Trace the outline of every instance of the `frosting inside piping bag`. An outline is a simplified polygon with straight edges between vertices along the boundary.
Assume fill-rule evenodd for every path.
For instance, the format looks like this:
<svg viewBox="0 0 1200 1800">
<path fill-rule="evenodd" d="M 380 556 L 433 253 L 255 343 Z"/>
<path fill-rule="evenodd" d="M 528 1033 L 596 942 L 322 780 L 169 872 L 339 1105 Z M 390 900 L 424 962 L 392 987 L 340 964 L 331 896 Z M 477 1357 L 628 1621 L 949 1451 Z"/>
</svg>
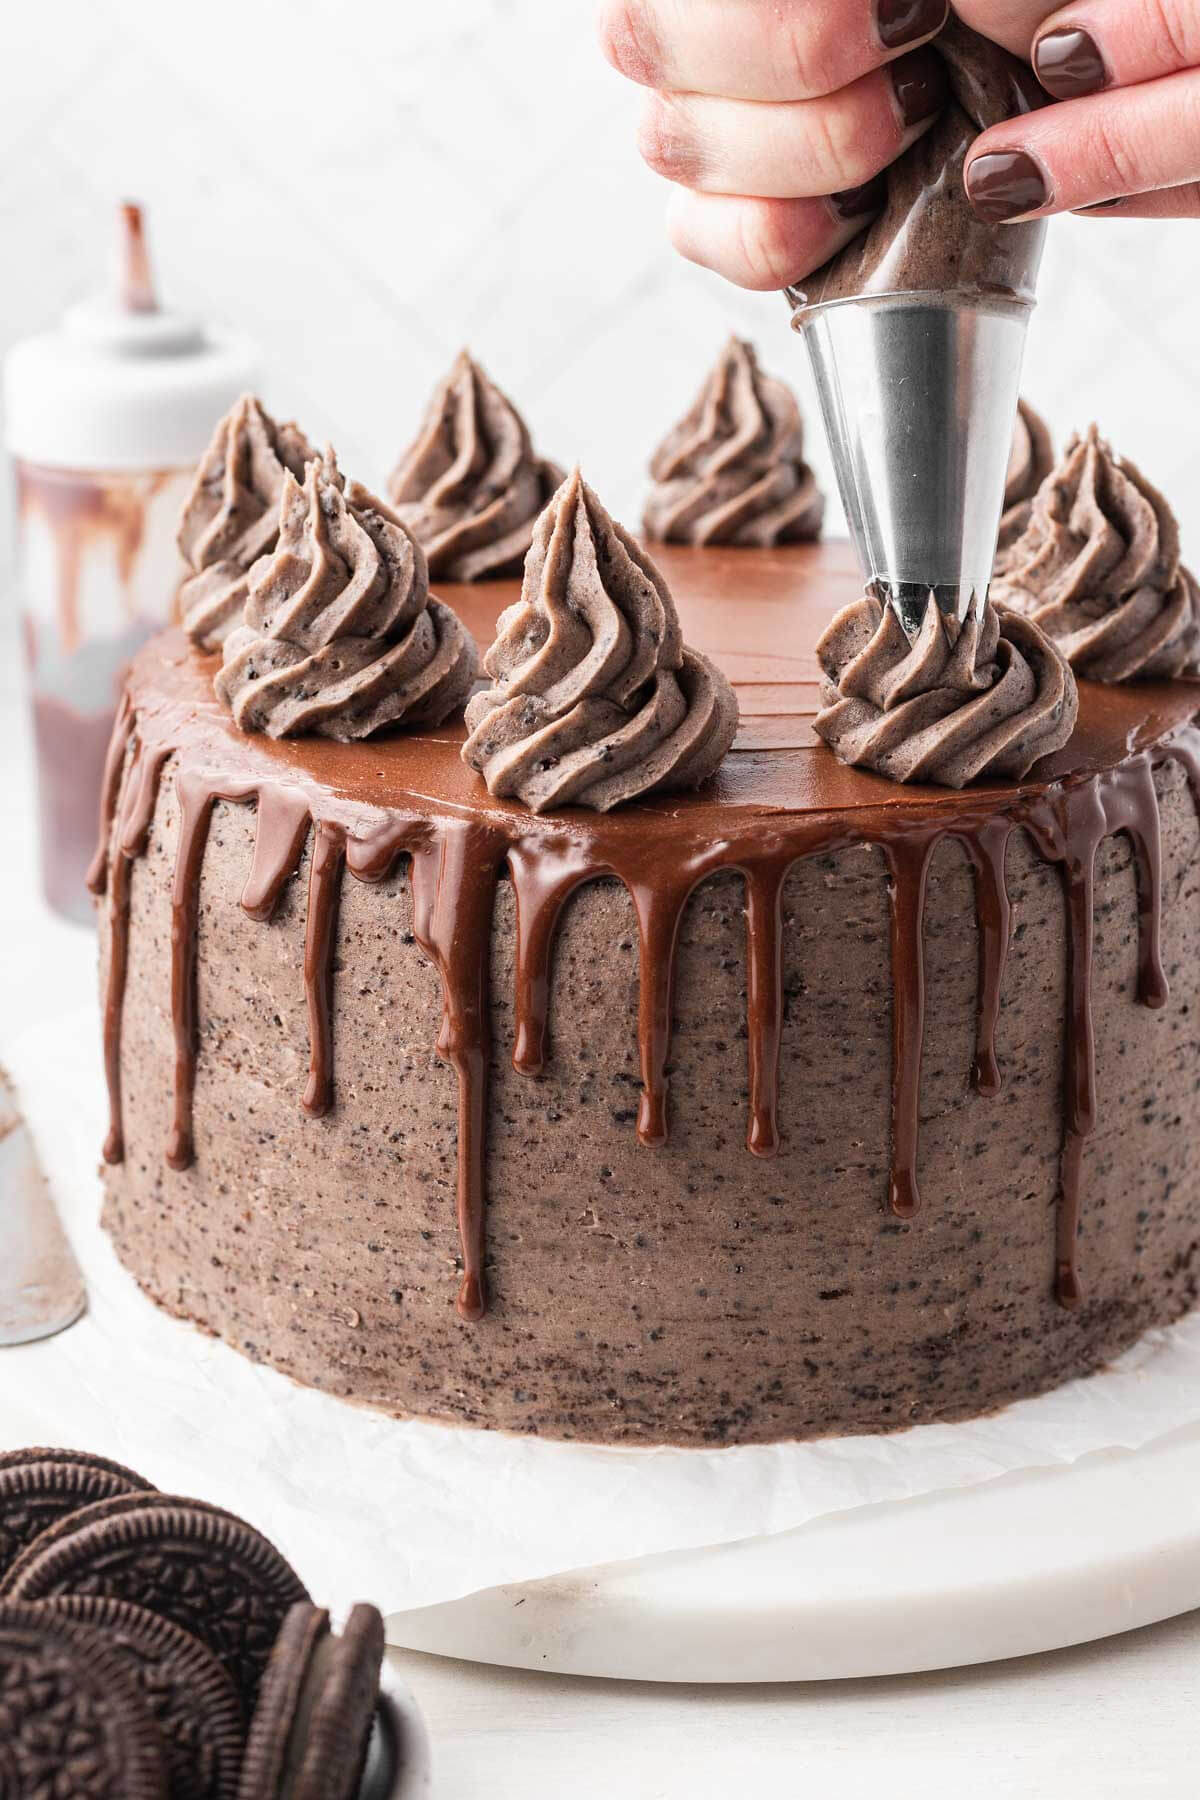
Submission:
<svg viewBox="0 0 1200 1800">
<path fill-rule="evenodd" d="M 951 96 L 938 121 L 893 164 L 886 174 L 887 202 L 875 221 L 800 285 L 807 304 L 892 292 L 929 291 L 973 297 L 1032 299 L 1045 230 L 1044 220 L 996 227 L 979 221 L 967 200 L 962 175 L 967 152 L 977 135 L 989 126 L 1042 105 L 1046 97 L 1027 65 L 968 29 L 953 14 L 932 46 L 946 63 Z"/>
</svg>

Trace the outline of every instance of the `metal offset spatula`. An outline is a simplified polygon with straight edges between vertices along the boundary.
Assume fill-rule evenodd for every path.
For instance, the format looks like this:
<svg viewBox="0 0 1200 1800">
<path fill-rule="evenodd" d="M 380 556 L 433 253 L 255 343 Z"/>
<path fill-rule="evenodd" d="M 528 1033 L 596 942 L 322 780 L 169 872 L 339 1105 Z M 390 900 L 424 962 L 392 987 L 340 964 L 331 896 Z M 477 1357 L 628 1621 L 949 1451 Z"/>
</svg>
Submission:
<svg viewBox="0 0 1200 1800">
<path fill-rule="evenodd" d="M 11 1077 L 0 1067 L 0 1347 L 22 1344 L 56 1334 L 78 1319 L 86 1307 L 86 1292 L 82 1275 L 59 1220 L 29 1129 L 19 1108 Z"/>
</svg>

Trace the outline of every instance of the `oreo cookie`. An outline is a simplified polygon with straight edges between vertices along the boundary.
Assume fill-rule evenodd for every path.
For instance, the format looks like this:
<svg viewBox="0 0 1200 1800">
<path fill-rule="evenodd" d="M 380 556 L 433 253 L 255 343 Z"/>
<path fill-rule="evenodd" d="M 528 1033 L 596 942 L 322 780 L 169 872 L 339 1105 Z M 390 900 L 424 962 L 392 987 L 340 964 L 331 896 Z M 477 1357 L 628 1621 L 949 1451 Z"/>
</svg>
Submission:
<svg viewBox="0 0 1200 1800">
<path fill-rule="evenodd" d="M 281 1625 L 291 1605 L 310 1596 L 293 1569 L 265 1537 L 240 1518 L 217 1507 L 178 1496 L 136 1493 L 102 1501 L 60 1520 L 20 1553 L 0 1584 L 0 1597 L 33 1602 L 67 1594 L 127 1600 L 175 1623 L 206 1646 L 229 1673 L 247 1716 L 252 1716 L 259 1687 Z"/>
<path fill-rule="evenodd" d="M 0 1794 L 19 1800 L 36 1795 L 71 1796 L 71 1800 L 169 1800 L 165 1760 L 157 1729 L 126 1661 L 93 1629 L 63 1617 L 48 1607 L 0 1604 Z"/>
<path fill-rule="evenodd" d="M 384 1650 L 383 1618 L 375 1607 L 355 1605 L 340 1637 L 331 1634 L 328 1613 L 310 1604 L 294 1605 L 284 1622 L 263 1681 L 245 1752 L 238 1800 L 353 1800 L 359 1791 L 379 1694 L 379 1680 Z"/>
<path fill-rule="evenodd" d="M 170 1800 L 236 1800 L 245 1729 L 241 1705 L 227 1672 L 204 1645 L 174 1623 L 127 1601 L 76 1595 L 36 1603 L 57 1616 L 103 1633 L 105 1643 L 125 1661 L 135 1678 L 144 1704 L 157 1728 L 164 1753 Z"/>
<path fill-rule="evenodd" d="M 98 1501 L 130 1493 L 153 1491 L 150 1483 L 131 1470 L 102 1457 L 74 1451 L 41 1447 L 0 1454 L 0 1578 L 27 1545 L 57 1520 Z"/>
</svg>

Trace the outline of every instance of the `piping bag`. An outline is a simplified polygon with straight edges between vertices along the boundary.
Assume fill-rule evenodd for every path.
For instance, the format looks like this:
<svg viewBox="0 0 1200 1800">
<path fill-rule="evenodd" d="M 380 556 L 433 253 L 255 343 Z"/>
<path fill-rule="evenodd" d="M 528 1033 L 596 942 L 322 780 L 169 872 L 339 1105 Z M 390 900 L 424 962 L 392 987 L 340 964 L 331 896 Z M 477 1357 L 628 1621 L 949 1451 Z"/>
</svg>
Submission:
<svg viewBox="0 0 1200 1800">
<path fill-rule="evenodd" d="M 992 569 L 1018 398 L 1025 339 L 1045 233 L 1045 220 L 991 227 L 977 219 L 966 197 L 962 172 L 969 146 L 985 127 L 1041 105 L 1047 97 L 1026 65 L 968 29 L 952 14 L 932 46 L 946 63 L 950 94 L 939 120 L 886 171 L 887 200 L 873 224 L 787 295 L 810 357 L 848 525 L 866 582 L 891 604 L 911 640 L 932 603 L 962 622 L 984 604 Z"/>
</svg>

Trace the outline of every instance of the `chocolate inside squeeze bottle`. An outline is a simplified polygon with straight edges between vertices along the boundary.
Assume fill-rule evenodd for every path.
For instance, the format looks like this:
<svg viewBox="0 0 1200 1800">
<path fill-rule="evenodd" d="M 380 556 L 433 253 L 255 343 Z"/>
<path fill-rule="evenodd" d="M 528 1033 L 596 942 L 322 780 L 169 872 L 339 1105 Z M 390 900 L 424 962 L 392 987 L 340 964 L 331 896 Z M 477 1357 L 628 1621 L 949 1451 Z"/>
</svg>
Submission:
<svg viewBox="0 0 1200 1800">
<path fill-rule="evenodd" d="M 18 590 L 32 714 L 43 886 L 50 905 L 67 916 L 85 922 L 93 916 L 83 877 L 94 847 L 101 775 L 124 667 L 144 639 L 169 621 L 182 572 L 174 529 L 193 466 L 204 449 L 216 419 L 254 379 L 256 360 L 245 340 L 207 328 L 160 305 L 154 291 L 140 208 L 128 203 L 118 211 L 117 251 L 108 290 L 71 308 L 57 328 L 18 344 L 5 360 L 5 437 L 13 462 L 16 496 Z"/>
</svg>

